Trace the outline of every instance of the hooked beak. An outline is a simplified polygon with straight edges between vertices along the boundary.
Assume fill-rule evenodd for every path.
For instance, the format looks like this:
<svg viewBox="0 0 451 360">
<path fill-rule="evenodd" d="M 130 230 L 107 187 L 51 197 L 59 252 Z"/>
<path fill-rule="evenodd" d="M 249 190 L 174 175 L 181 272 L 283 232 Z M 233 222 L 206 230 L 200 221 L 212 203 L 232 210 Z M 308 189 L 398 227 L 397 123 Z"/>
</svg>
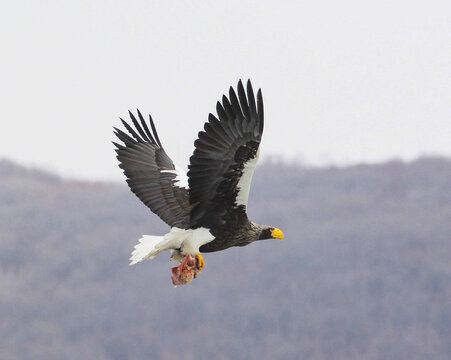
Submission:
<svg viewBox="0 0 451 360">
<path fill-rule="evenodd" d="M 283 240 L 284 236 L 283 232 L 280 229 L 276 228 L 271 232 L 271 236 L 274 238 L 278 238 L 277 239 Z"/>
</svg>

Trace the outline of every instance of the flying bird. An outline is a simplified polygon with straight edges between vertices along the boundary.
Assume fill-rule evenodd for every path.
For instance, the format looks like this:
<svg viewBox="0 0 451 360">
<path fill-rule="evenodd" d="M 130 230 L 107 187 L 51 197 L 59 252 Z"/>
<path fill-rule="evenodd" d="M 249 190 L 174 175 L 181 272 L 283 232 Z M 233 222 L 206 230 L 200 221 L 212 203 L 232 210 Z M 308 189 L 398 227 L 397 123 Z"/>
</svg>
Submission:
<svg viewBox="0 0 451 360">
<path fill-rule="evenodd" d="M 240 79 L 237 86 L 237 92 L 230 86 L 228 98 L 224 95 L 221 102 L 216 102 L 216 116 L 210 113 L 208 119 L 194 144 L 195 149 L 190 161 L 187 174 L 171 160 L 165 151 L 157 133 L 152 117 L 149 115 L 149 127 L 139 109 L 136 116 L 129 111 L 132 125 L 121 119 L 123 125 L 128 133 L 114 127 L 115 134 L 123 144 L 113 142 L 119 164 L 125 175 L 130 189 L 153 212 L 170 226 L 170 231 L 163 236 L 143 235 L 132 253 L 130 266 L 147 259 L 151 259 L 160 253 L 168 250 L 172 252 L 171 259 L 182 264 L 172 269 L 172 281 L 174 285 L 188 284 L 206 266 L 202 253 L 218 251 L 235 246 L 244 246 L 258 240 L 271 239 L 283 239 L 283 233 L 280 229 L 270 226 L 257 224 L 249 220 L 246 212 L 252 177 L 258 160 L 263 130 L 264 117 L 262 93 L 260 88 L 255 98 L 251 83 L 248 79 L 246 91 Z"/>
</svg>

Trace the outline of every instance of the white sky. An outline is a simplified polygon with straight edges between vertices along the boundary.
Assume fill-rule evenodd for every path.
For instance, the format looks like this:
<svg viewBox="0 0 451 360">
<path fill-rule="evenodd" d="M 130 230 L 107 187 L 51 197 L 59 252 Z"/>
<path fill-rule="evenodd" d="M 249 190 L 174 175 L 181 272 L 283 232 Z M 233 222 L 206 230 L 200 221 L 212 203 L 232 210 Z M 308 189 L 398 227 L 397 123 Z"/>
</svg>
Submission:
<svg viewBox="0 0 451 360">
<path fill-rule="evenodd" d="M 239 79 L 252 78 L 254 88 L 262 87 L 265 104 L 265 130 L 261 156 L 278 155 L 312 164 L 347 164 L 361 161 L 372 162 L 394 157 L 411 159 L 421 154 L 451 155 L 450 27 L 451 1 L 181 1 L 32 1 L 2 0 L 0 4 L 0 130 L 0 155 L 30 165 L 43 166 L 65 176 L 99 179 L 121 179 L 123 175 L 117 166 L 112 144 L 112 126 L 119 126 L 118 117 L 137 107 L 153 116 L 163 144 L 171 157 L 182 166 L 187 165 L 197 133 L 224 92 Z"/>
</svg>

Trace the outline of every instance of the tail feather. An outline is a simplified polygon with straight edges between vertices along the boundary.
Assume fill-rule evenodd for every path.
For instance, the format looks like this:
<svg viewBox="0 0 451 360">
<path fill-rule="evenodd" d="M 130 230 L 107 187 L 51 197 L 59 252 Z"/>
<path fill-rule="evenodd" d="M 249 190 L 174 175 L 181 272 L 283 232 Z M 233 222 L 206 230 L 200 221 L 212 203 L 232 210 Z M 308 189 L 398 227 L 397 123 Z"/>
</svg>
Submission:
<svg viewBox="0 0 451 360">
<path fill-rule="evenodd" d="M 152 259 L 161 252 L 172 249 L 172 250 L 180 248 L 184 240 L 187 239 L 190 234 L 189 230 L 179 229 L 181 228 L 172 227 L 170 232 L 163 236 L 159 236 L 143 235 L 139 242 L 135 247 L 135 249 L 132 253 L 130 259 L 131 260 L 130 265 L 134 265 L 147 259 Z"/>
<path fill-rule="evenodd" d="M 143 235 L 138 244 L 133 248 L 135 249 L 132 253 L 130 259 L 131 261 L 129 265 L 134 265 L 146 259 L 152 259 L 161 252 L 165 250 L 158 246 L 164 240 L 164 236 L 157 236 Z"/>
</svg>

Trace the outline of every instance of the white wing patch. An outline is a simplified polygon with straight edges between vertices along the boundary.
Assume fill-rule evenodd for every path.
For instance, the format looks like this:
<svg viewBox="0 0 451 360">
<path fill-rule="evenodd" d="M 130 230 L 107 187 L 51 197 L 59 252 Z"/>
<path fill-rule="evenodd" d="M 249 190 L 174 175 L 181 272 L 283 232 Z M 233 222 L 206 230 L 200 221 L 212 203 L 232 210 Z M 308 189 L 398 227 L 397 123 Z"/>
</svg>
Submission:
<svg viewBox="0 0 451 360">
<path fill-rule="evenodd" d="M 181 188 L 189 189 L 188 178 L 185 171 L 180 168 L 177 164 L 174 164 L 175 168 L 175 170 L 160 170 L 161 173 L 172 173 L 176 175 L 174 185 Z"/>
<path fill-rule="evenodd" d="M 252 179 L 255 168 L 258 161 L 259 156 L 260 152 L 260 147 L 257 152 L 255 157 L 249 160 L 244 164 L 243 173 L 237 185 L 238 191 L 235 203 L 237 205 L 242 205 L 247 206 L 250 189 Z"/>
</svg>

